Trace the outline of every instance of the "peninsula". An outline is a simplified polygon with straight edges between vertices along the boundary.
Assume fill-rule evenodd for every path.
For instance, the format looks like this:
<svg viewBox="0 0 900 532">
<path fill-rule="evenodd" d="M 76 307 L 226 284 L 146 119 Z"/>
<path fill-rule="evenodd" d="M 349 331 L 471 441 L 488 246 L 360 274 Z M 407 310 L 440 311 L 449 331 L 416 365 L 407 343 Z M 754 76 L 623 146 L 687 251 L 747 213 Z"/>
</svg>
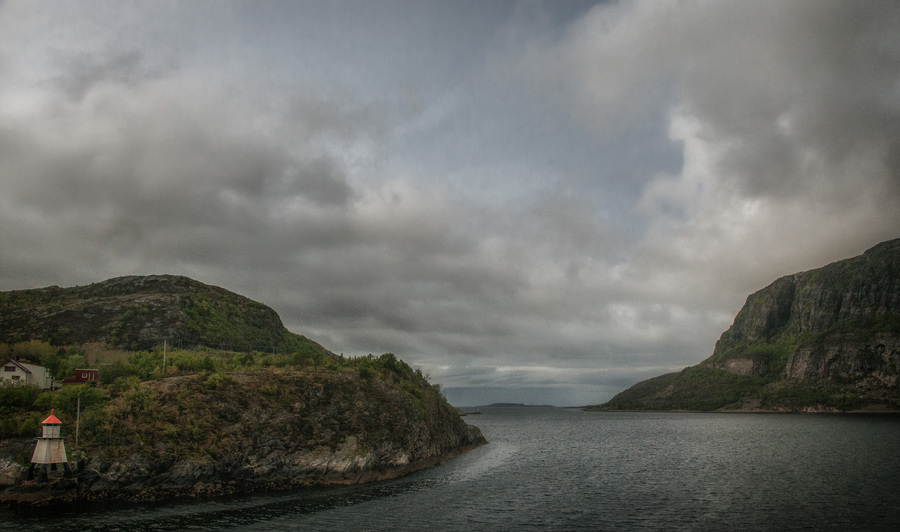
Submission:
<svg viewBox="0 0 900 532">
<path fill-rule="evenodd" d="M 19 504 L 83 501 L 154 501 L 365 482 L 395 477 L 433 465 L 486 442 L 478 429 L 465 423 L 434 383 L 391 353 L 352 358 L 338 356 L 308 338 L 286 330 L 274 310 L 242 296 L 183 277 L 163 275 L 118 278 L 85 287 L 36 289 L 0 293 L 0 358 L 41 364 L 59 380 L 77 368 L 96 368 L 99 379 L 50 390 L 6 382 L 0 383 L 0 503 Z M 25 480 L 40 421 L 53 409 L 63 424 L 73 476 L 65 478 L 60 472 L 45 482 Z"/>
</svg>

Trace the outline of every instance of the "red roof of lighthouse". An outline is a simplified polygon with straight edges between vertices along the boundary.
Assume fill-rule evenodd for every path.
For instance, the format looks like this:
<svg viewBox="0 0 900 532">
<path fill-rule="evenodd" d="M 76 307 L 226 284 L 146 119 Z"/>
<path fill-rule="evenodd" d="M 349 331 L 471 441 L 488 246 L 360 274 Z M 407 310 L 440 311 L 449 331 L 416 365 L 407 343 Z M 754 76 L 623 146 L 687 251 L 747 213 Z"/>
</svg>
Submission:
<svg viewBox="0 0 900 532">
<path fill-rule="evenodd" d="M 51 409 L 51 415 L 43 421 L 42 420 L 42 424 L 59 425 L 63 424 L 62 423 L 54 414 L 54 409 Z"/>
</svg>

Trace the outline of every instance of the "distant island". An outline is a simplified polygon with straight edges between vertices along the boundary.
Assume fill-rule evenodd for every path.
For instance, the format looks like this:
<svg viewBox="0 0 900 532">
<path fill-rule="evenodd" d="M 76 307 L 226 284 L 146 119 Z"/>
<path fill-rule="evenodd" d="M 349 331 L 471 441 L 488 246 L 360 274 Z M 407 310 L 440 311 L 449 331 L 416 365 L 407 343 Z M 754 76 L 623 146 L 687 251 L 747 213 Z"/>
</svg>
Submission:
<svg viewBox="0 0 900 532">
<path fill-rule="evenodd" d="M 553 407 L 550 405 L 538 405 L 518 403 L 493 403 L 491 404 L 480 407 L 480 408 L 501 407 Z"/>
<path fill-rule="evenodd" d="M 749 296 L 730 328 L 721 335 L 711 356 L 696 366 L 640 382 L 590 410 L 668 410 L 770 412 L 900 412 L 900 238 L 879 244 L 859 256 L 830 264 L 821 268 L 782 277 L 767 287 Z"/>
<path fill-rule="evenodd" d="M 538 405 L 519 403 L 507 403 L 501 402 L 499 403 L 494 403 L 486 405 L 474 406 L 469 406 L 459 407 L 460 410 L 468 414 L 477 413 L 475 414 L 481 413 L 480 408 L 556 408 L 551 405 Z"/>
<path fill-rule="evenodd" d="M 312 340 L 286 330 L 273 309 L 242 296 L 184 277 L 164 275 L 122 277 L 83 287 L 0 291 L 0 361 L 14 370 L 40 368 L 51 376 L 45 385 L 5 379 L 0 384 L 0 504 L 45 504 L 78 501 L 144 502 L 364 482 L 395 477 L 433 465 L 486 442 L 478 428 L 466 424 L 435 385 L 393 354 L 352 358 L 338 356 Z M 52 411 L 63 424 L 72 475 L 54 474 L 45 479 L 28 479 L 29 464 L 40 424 Z M 72 384 L 58 385 L 70 374 Z"/>
</svg>

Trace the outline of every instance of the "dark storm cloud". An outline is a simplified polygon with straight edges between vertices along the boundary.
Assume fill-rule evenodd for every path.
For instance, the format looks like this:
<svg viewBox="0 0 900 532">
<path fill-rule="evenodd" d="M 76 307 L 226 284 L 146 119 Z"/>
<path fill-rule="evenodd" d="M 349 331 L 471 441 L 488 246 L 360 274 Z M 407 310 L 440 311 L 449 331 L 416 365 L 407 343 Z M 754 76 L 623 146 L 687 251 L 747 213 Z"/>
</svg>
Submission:
<svg viewBox="0 0 900 532">
<path fill-rule="evenodd" d="M 312 118 L 296 125 L 302 118 L 294 105 L 289 114 L 294 121 L 272 132 L 252 128 L 261 111 L 222 92 L 182 80 L 172 72 L 167 76 L 130 75 L 139 69 L 140 54 L 126 54 L 85 72 L 83 78 L 63 86 L 79 93 L 77 101 L 60 100 L 1 132 L 0 151 L 10 156 L 5 159 L 6 180 L 2 186 L 10 208 L 5 213 L 11 220 L 28 214 L 39 215 L 44 223 L 28 228 L 35 242 L 59 237 L 58 250 L 76 255 L 95 245 L 125 266 L 171 259 L 193 266 L 226 264 L 235 259 L 235 250 L 285 265 L 292 245 L 317 244 L 346 237 L 330 209 L 346 209 L 355 194 L 347 180 L 343 153 L 309 147 L 317 138 L 338 136 L 352 144 L 355 132 L 347 126 L 343 103 L 319 101 Z M 304 143 L 291 144 L 279 135 L 301 129 Z M 354 124 L 363 129 L 364 114 L 356 110 Z M 97 265 L 92 261 L 81 266 L 89 270 Z"/>
</svg>

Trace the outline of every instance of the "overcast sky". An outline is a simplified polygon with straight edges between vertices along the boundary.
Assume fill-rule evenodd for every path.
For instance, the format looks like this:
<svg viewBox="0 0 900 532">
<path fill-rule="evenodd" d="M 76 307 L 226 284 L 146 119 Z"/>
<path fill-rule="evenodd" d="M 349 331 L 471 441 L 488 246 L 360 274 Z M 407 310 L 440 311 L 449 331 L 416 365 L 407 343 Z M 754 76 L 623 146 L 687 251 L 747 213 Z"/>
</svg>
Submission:
<svg viewBox="0 0 900 532">
<path fill-rule="evenodd" d="M 703 361 L 749 295 L 779 277 L 859 254 L 879 242 L 900 236 L 900 2 L 848 1 L 453 1 L 41 2 L 0 0 L 0 290 L 82 285 L 131 274 L 180 274 L 239 293 L 277 309 L 287 327 L 347 356 L 392 352 L 432 377 L 456 406 L 511 402 L 564 405 L 597 404 L 637 381 Z"/>
</svg>

